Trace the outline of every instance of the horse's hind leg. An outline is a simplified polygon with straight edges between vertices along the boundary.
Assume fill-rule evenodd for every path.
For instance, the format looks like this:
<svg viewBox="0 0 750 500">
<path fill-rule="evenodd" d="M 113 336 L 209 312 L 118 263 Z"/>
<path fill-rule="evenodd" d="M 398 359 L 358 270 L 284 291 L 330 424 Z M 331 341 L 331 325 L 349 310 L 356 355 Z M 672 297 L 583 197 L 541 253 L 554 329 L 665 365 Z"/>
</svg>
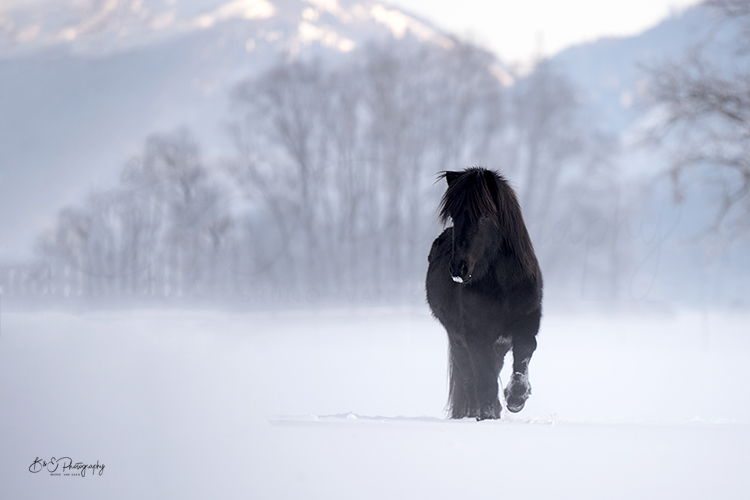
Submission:
<svg viewBox="0 0 750 500">
<path fill-rule="evenodd" d="M 513 337 L 513 374 L 504 392 L 508 411 L 515 413 L 521 411 L 531 393 L 531 389 L 528 377 L 528 366 L 531 358 L 537 346 L 537 342 L 535 336 L 539 327 L 540 315 L 532 315 L 524 318 L 515 326 Z"/>
</svg>

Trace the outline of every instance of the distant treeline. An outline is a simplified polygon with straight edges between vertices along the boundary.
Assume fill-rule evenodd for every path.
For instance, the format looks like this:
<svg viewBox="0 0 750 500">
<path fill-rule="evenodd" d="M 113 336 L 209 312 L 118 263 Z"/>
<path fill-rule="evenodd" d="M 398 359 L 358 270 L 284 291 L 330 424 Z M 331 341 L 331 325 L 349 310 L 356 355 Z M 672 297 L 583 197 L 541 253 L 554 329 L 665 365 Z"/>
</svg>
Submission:
<svg viewBox="0 0 750 500">
<path fill-rule="evenodd" d="M 543 60 L 529 76 L 513 80 L 492 55 L 473 46 L 458 44 L 450 50 L 426 44 L 400 42 L 368 48 L 334 68 L 317 61 L 284 61 L 259 76 L 238 84 L 231 95 L 234 111 L 229 132 L 235 148 L 222 159 L 208 162 L 201 155 L 200 140 L 185 128 L 148 137 L 142 153 L 126 162 L 118 186 L 96 193 L 80 205 L 62 210 L 54 227 L 40 238 L 37 262 L 0 270 L 0 284 L 7 295 L 100 301 L 130 297 L 139 302 L 192 299 L 217 303 L 295 298 L 301 302 L 327 297 L 373 297 L 383 301 L 420 300 L 429 244 L 441 232 L 435 213 L 444 185 L 435 183 L 437 172 L 479 165 L 500 170 L 516 187 L 549 287 L 616 298 L 624 286 L 621 277 L 632 271 L 634 253 L 617 222 L 628 205 L 616 170 L 617 142 L 595 130 L 596 121 L 564 74 Z"/>
</svg>

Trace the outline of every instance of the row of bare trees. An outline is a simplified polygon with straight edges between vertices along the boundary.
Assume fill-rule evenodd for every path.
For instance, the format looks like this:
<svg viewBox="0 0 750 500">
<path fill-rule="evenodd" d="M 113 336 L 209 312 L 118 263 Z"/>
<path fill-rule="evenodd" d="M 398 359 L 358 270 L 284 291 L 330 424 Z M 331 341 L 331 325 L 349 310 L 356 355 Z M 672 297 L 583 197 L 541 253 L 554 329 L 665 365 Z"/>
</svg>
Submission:
<svg viewBox="0 0 750 500">
<path fill-rule="evenodd" d="M 131 159 L 122 171 L 121 182 L 116 188 L 94 194 L 81 206 L 62 210 L 54 228 L 40 239 L 39 253 L 47 264 L 47 279 L 36 286 L 45 294 L 88 297 L 193 295 L 201 293 L 212 293 L 221 277 L 217 273 L 216 239 L 230 221 L 222 203 L 223 193 L 202 161 L 197 143 L 187 130 L 182 129 L 169 134 L 155 135 L 147 139 L 143 153 Z"/>
<path fill-rule="evenodd" d="M 336 67 L 317 61 L 284 62 L 238 85 L 232 95 L 234 114 L 229 132 L 236 150 L 221 161 L 204 162 L 196 139 L 185 129 L 148 138 L 143 153 L 127 162 L 118 187 L 91 196 L 82 206 L 63 210 L 55 227 L 41 240 L 40 253 L 43 262 L 34 274 L 34 293 L 65 297 L 131 297 L 141 300 L 182 297 L 211 300 L 318 300 L 324 297 L 422 301 L 422 285 L 430 243 L 440 230 L 434 213 L 444 186 L 433 183 L 438 171 L 481 165 L 501 170 L 516 185 L 549 285 L 581 290 L 592 275 L 603 293 L 616 296 L 620 291 L 616 275 L 627 271 L 627 246 L 617 239 L 623 229 L 600 215 L 619 211 L 615 141 L 596 132 L 570 81 L 549 62 L 540 62 L 534 72 L 507 88 L 496 75 L 502 71 L 492 55 L 473 46 L 458 44 L 451 50 L 420 44 L 401 43 L 374 47 Z"/>
</svg>

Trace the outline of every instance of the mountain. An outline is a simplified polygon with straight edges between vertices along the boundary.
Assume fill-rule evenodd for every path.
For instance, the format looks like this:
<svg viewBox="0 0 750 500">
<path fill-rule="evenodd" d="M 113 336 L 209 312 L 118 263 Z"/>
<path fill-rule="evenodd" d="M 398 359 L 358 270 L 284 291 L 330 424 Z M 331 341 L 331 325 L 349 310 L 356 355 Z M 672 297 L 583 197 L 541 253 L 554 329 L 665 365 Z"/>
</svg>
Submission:
<svg viewBox="0 0 750 500">
<path fill-rule="evenodd" d="M 581 99 L 591 107 L 596 109 L 600 127 L 616 135 L 624 134 L 643 118 L 644 99 L 648 93 L 648 67 L 657 67 L 665 62 L 684 59 L 689 51 L 704 45 L 708 48 L 712 62 L 726 67 L 731 64 L 734 45 L 742 28 L 738 23 L 717 23 L 716 12 L 706 5 L 698 5 L 675 14 L 640 35 L 630 37 L 606 38 L 568 48 L 552 58 L 556 65 L 570 77 L 581 93 Z"/>
<path fill-rule="evenodd" d="M 77 2 L 40 0 L 0 13 L 0 214 L 0 262 L 24 258 L 42 228 L 52 223 L 60 206 L 78 202 L 96 187 L 112 185 L 126 159 L 140 151 L 146 135 L 185 125 L 194 131 L 209 156 L 225 148 L 222 124 L 229 110 L 228 91 L 240 80 L 263 70 L 281 58 L 312 57 L 331 61 L 357 50 L 370 40 L 411 39 L 450 47 L 451 39 L 426 22 L 393 7 L 375 1 L 299 0 L 166 1 L 152 0 Z"/>
<path fill-rule="evenodd" d="M 362 2 L 330 0 L 91 0 L 34 0 L 15 8 L 0 9 L 0 56 L 5 57 L 45 47 L 64 45 L 79 53 L 106 55 L 119 51 L 145 46 L 191 33 L 219 28 L 225 32 L 227 22 L 244 21 L 242 27 L 235 31 L 249 52 L 258 44 L 282 42 L 293 52 L 317 42 L 325 47 L 345 52 L 353 50 L 363 41 L 389 31 L 396 39 L 411 34 L 424 41 L 448 43 L 444 36 L 426 22 L 384 3 L 370 1 Z"/>
</svg>

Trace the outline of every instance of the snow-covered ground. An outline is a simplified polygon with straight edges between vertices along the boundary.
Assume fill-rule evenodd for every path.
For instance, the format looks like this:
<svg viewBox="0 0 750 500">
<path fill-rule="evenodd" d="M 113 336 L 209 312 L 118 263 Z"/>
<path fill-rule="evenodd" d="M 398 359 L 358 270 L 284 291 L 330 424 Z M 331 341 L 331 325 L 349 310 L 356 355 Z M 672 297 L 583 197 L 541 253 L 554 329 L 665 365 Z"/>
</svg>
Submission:
<svg viewBox="0 0 750 500">
<path fill-rule="evenodd" d="M 683 313 L 669 316 L 565 315 L 550 313 L 544 318 L 537 352 L 529 368 L 533 394 L 523 412 L 495 421 L 445 421 L 447 345 L 443 329 L 425 310 L 369 310 L 273 314 L 159 311 L 72 314 L 3 312 L 0 320 L 0 496 L 4 499 L 307 499 L 430 499 L 451 498 L 648 499 L 750 499 L 750 315 Z M 72 478 L 28 471 L 33 460 L 66 456 L 84 463 L 105 465 L 104 473 Z"/>
</svg>

